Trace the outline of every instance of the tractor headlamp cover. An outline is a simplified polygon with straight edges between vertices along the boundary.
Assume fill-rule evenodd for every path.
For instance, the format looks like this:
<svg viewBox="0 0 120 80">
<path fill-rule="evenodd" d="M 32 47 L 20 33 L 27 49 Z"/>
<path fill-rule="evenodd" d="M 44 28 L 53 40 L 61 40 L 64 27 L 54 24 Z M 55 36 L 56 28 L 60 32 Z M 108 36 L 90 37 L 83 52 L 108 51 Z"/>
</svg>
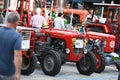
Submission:
<svg viewBox="0 0 120 80">
<path fill-rule="evenodd" d="M 70 52 L 70 49 L 68 48 L 65 49 L 67 54 L 71 53 Z"/>
</svg>

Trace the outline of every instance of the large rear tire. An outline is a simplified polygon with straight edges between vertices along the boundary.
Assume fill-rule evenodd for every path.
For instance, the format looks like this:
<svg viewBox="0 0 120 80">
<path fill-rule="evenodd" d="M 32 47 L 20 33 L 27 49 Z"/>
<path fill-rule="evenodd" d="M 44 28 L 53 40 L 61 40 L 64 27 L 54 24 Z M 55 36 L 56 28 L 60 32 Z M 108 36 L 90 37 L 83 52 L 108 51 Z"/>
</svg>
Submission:
<svg viewBox="0 0 120 80">
<path fill-rule="evenodd" d="M 76 65 L 78 70 L 81 74 L 88 75 L 92 74 L 96 69 L 96 58 L 94 54 L 91 52 L 87 52 L 89 53 L 85 54 L 79 62 L 76 62 Z"/>
<path fill-rule="evenodd" d="M 35 69 L 36 65 L 36 61 L 37 61 L 35 56 L 30 57 L 32 58 L 26 58 L 24 55 L 23 57 L 23 61 L 21 70 L 21 74 L 25 75 L 29 75 L 33 73 Z"/>
<path fill-rule="evenodd" d="M 46 50 L 41 51 L 41 57 L 40 55 L 41 59 L 41 67 L 43 71 L 46 75 L 53 76 L 54 76 L 60 72 L 61 66 L 61 58 L 59 54 L 60 53 L 58 53 L 55 51 L 51 49 L 47 49 L 46 47 Z"/>
<path fill-rule="evenodd" d="M 105 58 L 103 54 L 95 53 L 96 58 L 97 60 L 96 71 L 94 72 L 99 73 L 100 73 L 104 71 L 106 65 L 105 60 Z"/>
</svg>

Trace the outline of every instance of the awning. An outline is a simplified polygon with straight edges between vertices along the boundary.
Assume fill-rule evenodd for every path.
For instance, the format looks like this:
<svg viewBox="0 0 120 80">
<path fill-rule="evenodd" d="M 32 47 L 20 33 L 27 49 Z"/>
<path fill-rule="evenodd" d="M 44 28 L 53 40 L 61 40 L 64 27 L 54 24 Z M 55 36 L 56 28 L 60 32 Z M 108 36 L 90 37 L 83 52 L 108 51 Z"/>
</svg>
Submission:
<svg viewBox="0 0 120 80">
<path fill-rule="evenodd" d="M 102 2 L 104 0 L 83 0 L 83 2 Z"/>
<path fill-rule="evenodd" d="M 83 0 L 68 0 L 71 2 L 75 2 L 82 3 Z M 87 1 L 88 0 L 86 0 L 86 1 Z"/>
</svg>

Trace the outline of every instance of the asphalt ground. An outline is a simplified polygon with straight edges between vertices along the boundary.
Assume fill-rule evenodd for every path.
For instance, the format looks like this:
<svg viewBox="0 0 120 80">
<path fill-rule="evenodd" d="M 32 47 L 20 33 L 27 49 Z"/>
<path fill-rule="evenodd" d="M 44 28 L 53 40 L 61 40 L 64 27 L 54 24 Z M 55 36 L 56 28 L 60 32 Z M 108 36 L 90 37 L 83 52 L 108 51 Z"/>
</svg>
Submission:
<svg viewBox="0 0 120 80">
<path fill-rule="evenodd" d="M 21 80 L 117 80 L 118 76 L 118 71 L 114 65 L 106 66 L 105 70 L 103 71 L 105 72 L 99 73 L 94 73 L 89 76 L 87 76 L 80 74 L 79 73 L 76 68 L 75 64 L 73 63 L 68 63 L 64 64 L 61 68 L 60 74 L 59 72 L 56 76 L 53 76 L 55 77 L 45 75 L 42 71 L 40 65 L 37 65 L 36 69 L 31 75 L 27 76 L 22 75 L 21 78 Z"/>
</svg>

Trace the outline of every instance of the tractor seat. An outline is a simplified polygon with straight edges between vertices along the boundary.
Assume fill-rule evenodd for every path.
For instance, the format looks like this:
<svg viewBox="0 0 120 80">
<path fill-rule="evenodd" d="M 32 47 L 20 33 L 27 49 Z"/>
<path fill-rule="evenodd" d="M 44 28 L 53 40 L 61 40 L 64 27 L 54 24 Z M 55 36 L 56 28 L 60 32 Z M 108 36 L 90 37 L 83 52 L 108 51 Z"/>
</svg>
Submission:
<svg viewBox="0 0 120 80">
<path fill-rule="evenodd" d="M 36 28 L 32 28 L 36 33 L 37 38 L 38 37 L 42 37 L 47 36 L 43 33 L 41 33 L 40 29 Z"/>
</svg>

